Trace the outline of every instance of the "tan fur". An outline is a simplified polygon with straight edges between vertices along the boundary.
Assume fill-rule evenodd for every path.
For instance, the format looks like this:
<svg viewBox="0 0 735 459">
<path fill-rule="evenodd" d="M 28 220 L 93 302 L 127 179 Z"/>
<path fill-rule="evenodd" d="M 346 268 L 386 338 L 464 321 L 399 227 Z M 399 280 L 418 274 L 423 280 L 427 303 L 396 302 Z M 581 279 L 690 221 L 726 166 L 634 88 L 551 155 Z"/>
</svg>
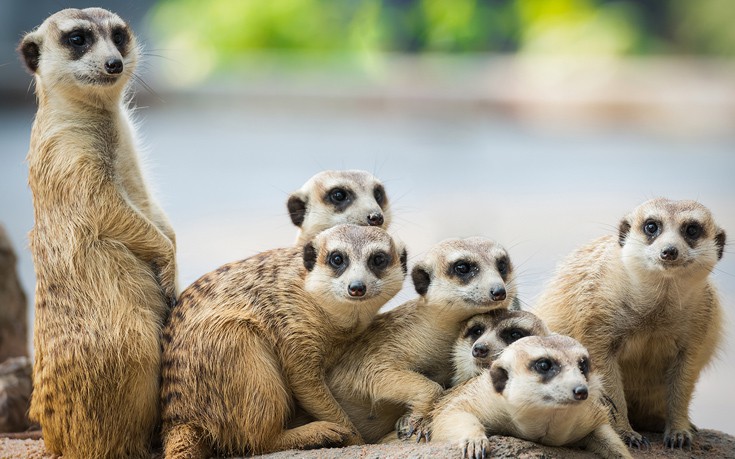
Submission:
<svg viewBox="0 0 735 459">
<path fill-rule="evenodd" d="M 457 387 L 440 400 L 432 414 L 432 441 L 457 443 L 467 458 L 483 458 L 490 449 L 488 435 L 507 435 L 551 446 L 580 446 L 605 458 L 630 458 L 628 451 L 609 424 L 606 407 L 601 403 L 602 395 L 599 379 L 594 371 L 587 374 L 583 371 L 583 358 L 589 364 L 588 352 L 574 339 L 560 335 L 524 337 L 509 345 L 487 371 Z M 539 360 L 546 360 L 556 365 L 549 373 L 542 373 L 535 369 Z M 582 387 L 584 391 L 584 399 L 574 395 Z"/>
<path fill-rule="evenodd" d="M 296 244 L 300 246 L 312 239 L 319 232 L 339 224 L 350 224 L 376 226 L 387 229 L 391 221 L 391 213 L 387 196 L 381 182 L 370 173 L 359 170 L 325 170 L 311 177 L 301 188 L 290 195 L 286 205 L 292 221 L 300 229 Z"/>
<path fill-rule="evenodd" d="M 530 312 L 515 310 L 500 309 L 474 316 L 465 322 L 453 348 L 453 366 L 452 387 L 479 375 L 485 369 L 489 368 L 493 361 L 508 345 L 525 336 L 546 336 L 550 333 L 547 327 L 540 319 Z"/>
<path fill-rule="evenodd" d="M 450 383 L 452 346 L 459 332 L 462 322 L 475 314 L 498 308 L 507 308 L 516 296 L 513 271 L 507 252 L 497 244 L 485 238 L 447 239 L 431 249 L 423 260 L 414 267 L 412 274 L 414 284 L 421 296 L 378 316 L 363 334 L 353 342 L 328 377 L 330 387 L 366 441 L 376 442 L 393 429 L 400 416 L 411 410 L 401 429 L 401 435 L 409 435 L 414 430 L 419 437 L 426 434 L 426 418 L 434 403 Z M 464 283 L 452 270 L 459 262 L 476 266 Z M 502 299 L 492 300 L 490 290 L 502 287 L 505 291 Z M 498 263 L 502 259 L 508 270 L 502 274 L 498 271 Z"/>
<path fill-rule="evenodd" d="M 694 387 L 701 371 L 711 359 L 720 340 L 723 320 L 717 293 L 708 276 L 721 255 L 726 235 L 715 223 L 708 209 L 695 201 L 674 201 L 658 198 L 641 204 L 621 222 L 619 237 L 605 236 L 572 253 L 561 266 L 538 302 L 537 314 L 546 321 L 551 330 L 575 337 L 587 347 L 598 366 L 605 392 L 612 402 L 613 425 L 625 441 L 634 446 L 648 442 L 632 429 L 665 431 L 664 442 L 670 446 L 682 447 L 691 441 L 694 428 L 690 423 L 688 409 Z M 703 234 L 697 240 L 688 242 L 683 236 L 688 224 L 699 224 Z M 648 221 L 655 221 L 662 232 L 650 241 L 643 231 Z M 678 259 L 667 262 L 660 257 L 671 246 L 678 250 Z"/>
<path fill-rule="evenodd" d="M 268 251 L 242 261 L 226 265 L 202 277 L 182 293 L 163 335 L 164 346 L 162 396 L 165 458 L 202 458 L 214 452 L 225 455 L 255 454 L 288 449 L 362 443 L 362 439 L 325 384 L 325 371 L 340 355 L 343 345 L 366 328 L 380 307 L 400 290 L 404 276 L 405 251 L 381 228 L 340 224 L 319 234 L 302 248 L 295 247 Z M 317 421 L 285 430 L 297 405 Z M 347 290 L 358 280 L 367 287 L 363 298 L 352 297 Z M 337 252 L 348 260 L 347 268 L 340 272 L 329 264 Z M 371 266 L 378 253 L 387 258 L 387 266 L 375 272 Z"/>
<path fill-rule="evenodd" d="M 149 197 L 139 169 L 134 136 L 125 103 L 125 92 L 139 56 L 135 38 L 121 18 L 103 9 L 92 8 L 83 10 L 65 9 L 51 16 L 23 39 L 18 49 L 35 78 L 38 110 L 32 130 L 28 160 L 35 221 L 29 238 L 37 276 L 36 293 L 34 387 L 30 416 L 41 424 L 47 449 L 66 458 L 145 457 L 157 422 L 160 357 L 159 335 L 165 315 L 176 294 L 175 236 L 163 213 Z M 70 40 L 73 33 L 87 34 L 87 48 L 77 52 Z M 104 66 L 115 59 L 124 65 L 121 73 L 111 72 Z M 125 40 L 117 45 L 112 40 L 121 37 Z"/>
<path fill-rule="evenodd" d="M 2 225 L 0 225 L 0 363 L 11 357 L 28 356 L 27 329 L 27 306 L 25 294 L 21 287 L 16 270 L 17 259 L 11 243 Z"/>
</svg>

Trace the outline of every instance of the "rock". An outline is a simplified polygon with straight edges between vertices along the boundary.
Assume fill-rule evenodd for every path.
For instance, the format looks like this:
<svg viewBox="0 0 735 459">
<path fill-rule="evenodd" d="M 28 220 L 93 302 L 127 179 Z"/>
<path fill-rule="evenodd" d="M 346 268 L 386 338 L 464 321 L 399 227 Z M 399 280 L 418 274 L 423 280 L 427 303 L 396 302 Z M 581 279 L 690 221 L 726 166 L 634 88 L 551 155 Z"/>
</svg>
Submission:
<svg viewBox="0 0 735 459">
<path fill-rule="evenodd" d="M 0 432 L 21 432 L 30 428 L 31 424 L 27 417 L 32 389 L 32 362 L 27 356 L 9 358 L 0 365 Z"/>
<path fill-rule="evenodd" d="M 11 357 L 28 356 L 27 335 L 27 308 L 26 297 L 21 287 L 16 270 L 16 256 L 9 239 L 2 225 L 0 225 L 0 363 Z"/>
<path fill-rule="evenodd" d="M 309 459 L 334 459 L 350 457 L 370 459 L 387 458 L 401 459 L 414 458 L 437 458 L 458 459 L 462 456 L 458 448 L 448 444 L 431 443 L 421 444 L 404 443 L 400 444 L 354 446 L 346 448 L 337 448 L 302 451 L 293 450 L 258 456 L 262 459 L 288 459 L 292 458 Z M 637 458 L 674 458 L 735 458 L 735 437 L 724 433 L 712 430 L 701 430 L 697 435 L 692 449 L 676 450 L 668 450 L 664 448 L 662 434 L 647 434 L 652 444 L 651 449 L 643 451 L 631 450 L 633 456 Z M 534 443 L 509 437 L 493 436 L 491 440 L 493 447 L 490 458 L 528 458 L 563 459 L 591 458 L 596 456 L 583 451 L 564 448 L 545 447 Z M 50 459 L 51 455 L 44 453 L 42 440 L 0 438 L 0 457 L 7 459 Z"/>
</svg>

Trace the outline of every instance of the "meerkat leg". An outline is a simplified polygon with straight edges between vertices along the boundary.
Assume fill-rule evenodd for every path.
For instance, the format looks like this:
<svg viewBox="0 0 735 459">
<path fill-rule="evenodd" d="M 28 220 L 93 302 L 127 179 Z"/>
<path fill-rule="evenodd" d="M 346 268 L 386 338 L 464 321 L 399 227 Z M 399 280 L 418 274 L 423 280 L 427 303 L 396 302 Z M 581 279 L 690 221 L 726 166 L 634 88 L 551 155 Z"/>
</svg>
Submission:
<svg viewBox="0 0 735 459">
<path fill-rule="evenodd" d="M 300 349 L 293 349 L 294 355 L 284 363 L 284 368 L 299 406 L 318 421 L 327 421 L 327 424 L 336 424 L 328 430 L 340 430 L 348 433 L 342 445 L 356 445 L 365 443 L 345 411 L 336 400 L 327 385 L 323 374 L 321 375 L 313 370 L 319 366 L 313 360 L 314 356 L 310 355 L 299 356 Z M 320 428 L 324 428 L 324 424 L 319 424 Z M 310 426 L 313 422 L 302 427 Z"/>
<path fill-rule="evenodd" d="M 697 360 L 690 350 L 682 350 L 675 360 L 674 364 L 667 374 L 667 412 L 664 436 L 664 443 L 667 447 L 676 448 L 691 447 L 693 436 L 692 425 L 689 419 L 689 414 L 688 410 L 700 368 L 697 368 Z"/>
<path fill-rule="evenodd" d="M 402 417 L 397 426 L 399 438 L 407 438 L 416 433 L 419 440 L 429 437 L 429 422 L 428 415 L 437 399 L 443 394 L 444 390 L 440 385 L 413 371 L 384 371 L 377 374 L 371 388 L 370 398 L 375 401 L 389 401 L 397 403 L 404 403 L 408 402 L 411 412 L 407 417 Z"/>
<path fill-rule="evenodd" d="M 139 259 L 152 266 L 169 305 L 173 305 L 176 298 L 176 269 L 175 248 L 171 240 L 145 216 L 125 202 L 111 184 L 107 184 L 100 192 L 108 196 L 98 198 L 98 202 L 105 202 L 105 209 L 98 209 L 102 217 L 98 237 L 120 241 Z"/>
<path fill-rule="evenodd" d="M 596 429 L 589 435 L 583 439 L 580 443 L 586 450 L 594 453 L 606 459 L 628 459 L 632 458 L 625 445 L 613 428 L 608 424 L 603 424 Z"/>
</svg>

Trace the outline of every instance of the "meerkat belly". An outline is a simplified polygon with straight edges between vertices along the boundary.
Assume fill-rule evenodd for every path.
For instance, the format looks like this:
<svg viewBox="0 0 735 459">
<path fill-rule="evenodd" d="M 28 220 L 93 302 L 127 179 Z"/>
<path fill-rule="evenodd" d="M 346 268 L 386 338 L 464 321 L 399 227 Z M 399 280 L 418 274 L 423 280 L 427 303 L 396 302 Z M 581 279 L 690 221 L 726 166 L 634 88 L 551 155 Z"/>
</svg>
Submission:
<svg viewBox="0 0 735 459">
<path fill-rule="evenodd" d="M 646 413 L 650 416 L 659 416 L 663 418 L 665 414 L 667 394 L 667 384 L 666 375 L 676 355 L 676 338 L 668 331 L 664 333 L 642 333 L 632 336 L 624 345 L 619 360 L 622 373 L 625 396 L 631 422 L 635 424 L 639 413 Z"/>
</svg>

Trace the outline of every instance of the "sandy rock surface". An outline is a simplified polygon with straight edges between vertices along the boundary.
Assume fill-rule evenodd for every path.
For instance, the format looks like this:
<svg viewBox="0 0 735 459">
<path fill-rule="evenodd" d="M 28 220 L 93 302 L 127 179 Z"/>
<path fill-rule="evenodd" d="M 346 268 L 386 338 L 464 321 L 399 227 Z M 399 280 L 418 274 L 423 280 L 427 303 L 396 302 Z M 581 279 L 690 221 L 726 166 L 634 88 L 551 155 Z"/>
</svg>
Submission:
<svg viewBox="0 0 735 459">
<path fill-rule="evenodd" d="M 260 456 L 261 458 L 274 459 L 296 458 L 305 459 L 333 459 L 350 457 L 359 458 L 461 458 L 459 449 L 448 444 L 435 443 L 416 445 L 408 443 L 387 445 L 369 445 L 305 451 L 292 450 Z M 668 450 L 663 447 L 661 434 L 647 434 L 652 444 L 651 449 L 642 451 L 632 450 L 633 456 L 637 458 L 735 458 L 735 437 L 713 430 L 701 430 L 698 435 L 691 450 Z M 534 443 L 509 437 L 495 436 L 491 438 L 493 447 L 490 457 L 501 458 L 546 458 L 573 459 L 595 457 L 583 451 L 560 448 L 544 447 Z M 47 459 L 53 456 L 46 454 L 41 440 L 27 440 L 8 438 L 0 438 L 0 459 Z"/>
</svg>

